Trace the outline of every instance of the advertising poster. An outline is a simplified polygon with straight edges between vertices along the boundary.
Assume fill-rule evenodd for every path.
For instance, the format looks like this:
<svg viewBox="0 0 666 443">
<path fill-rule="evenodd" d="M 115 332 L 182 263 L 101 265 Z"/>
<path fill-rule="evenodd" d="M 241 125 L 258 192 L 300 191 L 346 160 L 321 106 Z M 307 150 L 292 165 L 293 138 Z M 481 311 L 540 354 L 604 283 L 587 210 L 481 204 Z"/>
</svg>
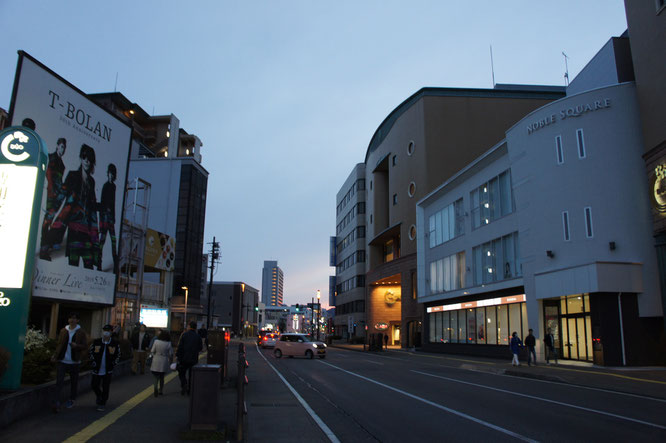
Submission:
<svg viewBox="0 0 666 443">
<path fill-rule="evenodd" d="M 33 288 L 33 296 L 63 300 L 113 305 L 117 270 L 122 210 L 131 137 L 131 128 L 92 102 L 81 92 L 21 50 L 11 110 L 12 125 L 32 126 L 47 144 L 49 160 L 46 172 L 37 239 Z"/>
<path fill-rule="evenodd" d="M 174 271 L 175 251 L 175 238 L 148 228 L 146 232 L 146 240 L 144 260 L 144 265 L 150 267 L 161 270 L 170 271 Z"/>
</svg>

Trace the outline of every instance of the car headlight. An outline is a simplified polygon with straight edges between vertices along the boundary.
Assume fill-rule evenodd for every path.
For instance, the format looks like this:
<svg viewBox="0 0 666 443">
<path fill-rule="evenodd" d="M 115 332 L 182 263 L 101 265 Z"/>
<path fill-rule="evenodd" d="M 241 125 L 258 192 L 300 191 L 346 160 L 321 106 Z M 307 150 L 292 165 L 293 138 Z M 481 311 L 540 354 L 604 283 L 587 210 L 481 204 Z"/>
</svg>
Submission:
<svg viewBox="0 0 666 443">
<path fill-rule="evenodd" d="M 317 345 L 314 343 L 312 343 L 312 346 L 315 348 L 317 348 Z"/>
<path fill-rule="evenodd" d="M 323 344 L 323 347 L 325 348 L 328 346 L 325 344 Z"/>
</svg>

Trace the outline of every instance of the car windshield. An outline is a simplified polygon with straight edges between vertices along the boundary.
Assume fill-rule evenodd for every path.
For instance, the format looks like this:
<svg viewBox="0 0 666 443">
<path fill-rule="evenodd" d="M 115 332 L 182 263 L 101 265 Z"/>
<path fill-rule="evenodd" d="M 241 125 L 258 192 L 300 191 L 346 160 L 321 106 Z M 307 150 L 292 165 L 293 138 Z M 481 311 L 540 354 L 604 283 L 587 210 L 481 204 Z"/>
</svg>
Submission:
<svg viewBox="0 0 666 443">
<path fill-rule="evenodd" d="M 311 342 L 312 340 L 310 336 L 306 335 L 301 335 L 297 337 L 305 342 Z"/>
</svg>

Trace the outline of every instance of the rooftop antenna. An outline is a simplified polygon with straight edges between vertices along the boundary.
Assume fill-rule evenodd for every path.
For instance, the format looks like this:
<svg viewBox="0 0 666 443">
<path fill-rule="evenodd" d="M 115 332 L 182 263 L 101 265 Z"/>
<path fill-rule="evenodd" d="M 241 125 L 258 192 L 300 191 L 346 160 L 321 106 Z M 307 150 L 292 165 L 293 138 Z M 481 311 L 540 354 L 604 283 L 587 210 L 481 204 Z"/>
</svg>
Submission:
<svg viewBox="0 0 666 443">
<path fill-rule="evenodd" d="M 496 84 L 495 82 L 494 69 L 493 54 L 492 49 L 492 45 L 490 45 L 490 51 L 491 65 L 491 69 L 493 88 L 494 88 Z"/>
<path fill-rule="evenodd" d="M 117 88 L 118 76 L 118 71 L 116 74 L 114 89 L 114 92 L 117 92 Z"/>
<path fill-rule="evenodd" d="M 569 79 L 568 64 L 568 60 L 569 58 L 566 53 L 562 51 L 562 55 L 564 56 L 565 64 L 565 74 L 564 72 L 565 84 L 567 86 L 569 86 Z"/>
</svg>

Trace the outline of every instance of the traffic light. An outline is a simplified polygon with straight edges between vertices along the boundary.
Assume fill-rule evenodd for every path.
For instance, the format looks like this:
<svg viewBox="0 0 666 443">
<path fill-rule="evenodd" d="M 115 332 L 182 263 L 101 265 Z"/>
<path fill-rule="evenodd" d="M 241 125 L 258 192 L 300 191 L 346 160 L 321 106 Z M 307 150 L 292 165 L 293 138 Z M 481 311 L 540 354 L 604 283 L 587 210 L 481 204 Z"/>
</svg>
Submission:
<svg viewBox="0 0 666 443">
<path fill-rule="evenodd" d="M 255 306 L 254 309 L 256 311 L 258 311 L 258 306 Z"/>
<path fill-rule="evenodd" d="M 298 304 L 297 303 L 295 308 L 297 313 L 298 311 L 299 313 L 300 307 L 300 305 Z"/>
</svg>

